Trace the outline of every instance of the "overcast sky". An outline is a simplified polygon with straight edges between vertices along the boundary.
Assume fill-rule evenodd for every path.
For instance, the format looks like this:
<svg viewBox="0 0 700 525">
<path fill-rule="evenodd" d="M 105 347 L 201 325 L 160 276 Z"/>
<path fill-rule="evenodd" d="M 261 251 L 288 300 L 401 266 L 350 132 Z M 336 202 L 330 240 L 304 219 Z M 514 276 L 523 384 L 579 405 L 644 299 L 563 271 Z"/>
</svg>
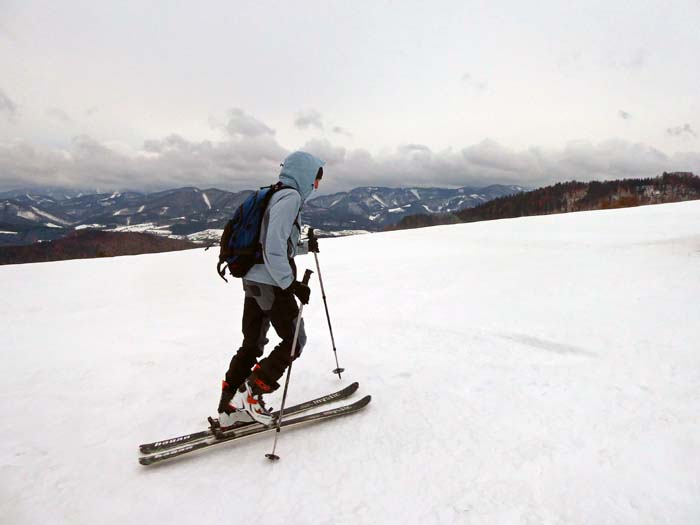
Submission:
<svg viewBox="0 0 700 525">
<path fill-rule="evenodd" d="M 266 184 L 276 177 L 283 156 L 296 149 L 308 150 L 327 160 L 325 191 L 348 189 L 359 185 L 450 186 L 516 183 L 532 187 L 560 180 L 649 176 L 676 170 L 700 172 L 700 1 L 452 1 L 412 2 L 352 1 L 209 2 L 0 0 L 0 190 L 41 184 L 112 189 L 157 189 L 186 185 L 237 190 Z"/>
</svg>

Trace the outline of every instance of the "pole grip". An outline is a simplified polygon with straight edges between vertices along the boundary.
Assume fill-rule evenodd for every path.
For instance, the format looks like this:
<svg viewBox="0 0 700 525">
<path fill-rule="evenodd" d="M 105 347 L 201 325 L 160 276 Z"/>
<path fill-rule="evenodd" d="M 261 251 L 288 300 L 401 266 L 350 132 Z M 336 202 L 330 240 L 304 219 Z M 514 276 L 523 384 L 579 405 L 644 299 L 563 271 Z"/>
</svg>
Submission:
<svg viewBox="0 0 700 525">
<path fill-rule="evenodd" d="M 302 280 L 302 282 L 304 285 L 308 285 L 309 282 L 312 274 L 314 272 L 308 269 L 306 270 L 305 271 L 304 276 Z"/>
</svg>

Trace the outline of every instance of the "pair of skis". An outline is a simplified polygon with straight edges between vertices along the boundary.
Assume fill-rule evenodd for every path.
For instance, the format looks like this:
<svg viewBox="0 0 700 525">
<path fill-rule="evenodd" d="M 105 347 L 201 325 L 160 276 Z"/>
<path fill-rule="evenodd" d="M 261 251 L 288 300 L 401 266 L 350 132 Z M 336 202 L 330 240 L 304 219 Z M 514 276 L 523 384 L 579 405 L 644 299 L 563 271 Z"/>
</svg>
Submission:
<svg viewBox="0 0 700 525">
<path fill-rule="evenodd" d="M 254 422 L 238 424 L 225 430 L 213 426 L 206 430 L 160 441 L 140 445 L 140 450 L 143 455 L 138 461 L 143 465 L 150 465 L 199 450 L 223 443 L 277 429 L 276 419 L 280 414 L 275 411 L 273 425 L 265 426 Z M 360 384 L 355 382 L 342 390 L 286 408 L 284 412 L 285 418 L 280 426 L 284 428 L 337 417 L 355 412 L 365 407 L 371 400 L 371 396 L 366 396 L 354 403 L 309 414 L 296 417 L 286 418 L 348 397 L 358 390 Z"/>
</svg>

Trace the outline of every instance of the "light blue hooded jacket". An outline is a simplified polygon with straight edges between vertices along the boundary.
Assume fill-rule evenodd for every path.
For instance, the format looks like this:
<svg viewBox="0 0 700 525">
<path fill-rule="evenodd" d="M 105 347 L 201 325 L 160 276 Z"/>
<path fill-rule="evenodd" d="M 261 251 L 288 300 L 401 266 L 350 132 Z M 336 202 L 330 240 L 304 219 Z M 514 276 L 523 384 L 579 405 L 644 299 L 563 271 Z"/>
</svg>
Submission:
<svg viewBox="0 0 700 525">
<path fill-rule="evenodd" d="M 288 259 L 298 254 L 305 254 L 308 250 L 305 243 L 300 243 L 301 229 L 301 211 L 303 204 L 312 193 L 316 176 L 320 167 L 324 166 L 325 162 L 306 152 L 298 151 L 291 154 L 285 159 L 278 179 L 285 185 L 295 189 L 282 189 L 273 194 L 263 217 L 260 239 L 263 250 L 264 264 L 258 264 L 252 267 L 245 276 L 244 280 L 276 286 L 284 289 L 289 287 L 295 279 Z"/>
</svg>

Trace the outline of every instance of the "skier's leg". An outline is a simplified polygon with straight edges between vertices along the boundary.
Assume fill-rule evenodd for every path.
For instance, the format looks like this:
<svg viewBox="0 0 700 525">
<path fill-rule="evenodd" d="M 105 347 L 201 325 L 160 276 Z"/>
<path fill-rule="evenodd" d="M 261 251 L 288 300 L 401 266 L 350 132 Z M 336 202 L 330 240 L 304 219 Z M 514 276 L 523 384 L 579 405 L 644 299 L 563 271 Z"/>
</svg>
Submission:
<svg viewBox="0 0 700 525">
<path fill-rule="evenodd" d="M 270 324 L 270 320 L 264 307 L 271 308 L 273 297 L 272 292 L 265 293 L 265 285 L 244 281 L 245 298 L 242 325 L 242 329 L 244 338 L 241 346 L 231 360 L 222 389 L 222 394 L 219 407 L 221 413 L 231 400 L 237 389 L 249 375 L 258 358 L 263 355 L 264 347 L 268 340 L 266 336 Z"/>
<path fill-rule="evenodd" d="M 283 340 L 275 348 L 268 357 L 260 361 L 259 365 L 253 373 L 253 381 L 260 389 L 262 393 L 274 391 L 280 386 L 278 382 L 291 362 L 290 358 L 292 345 L 296 328 L 299 309 L 292 293 L 283 290 L 275 287 L 275 298 L 268 315 L 273 326 L 278 335 Z M 306 336 L 302 318 L 300 325 L 294 360 L 300 355 L 306 342 Z"/>
</svg>

